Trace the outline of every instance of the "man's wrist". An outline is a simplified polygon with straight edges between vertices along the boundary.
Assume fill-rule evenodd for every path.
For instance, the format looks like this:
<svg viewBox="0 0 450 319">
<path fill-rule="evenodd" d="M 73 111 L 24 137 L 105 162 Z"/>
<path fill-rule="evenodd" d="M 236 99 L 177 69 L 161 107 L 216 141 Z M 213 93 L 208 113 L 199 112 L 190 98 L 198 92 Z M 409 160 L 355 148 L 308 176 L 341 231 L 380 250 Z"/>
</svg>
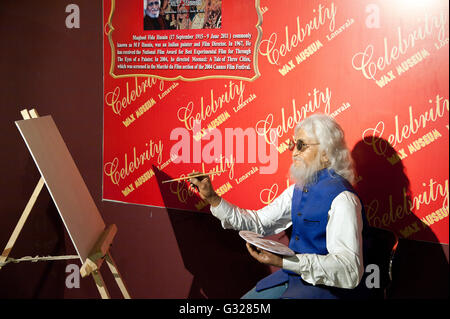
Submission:
<svg viewBox="0 0 450 319">
<path fill-rule="evenodd" d="M 213 193 L 215 194 L 205 199 L 209 202 L 208 203 L 213 207 L 217 207 L 220 203 L 221 201 L 221 197 L 219 196 L 215 193 Z"/>
</svg>

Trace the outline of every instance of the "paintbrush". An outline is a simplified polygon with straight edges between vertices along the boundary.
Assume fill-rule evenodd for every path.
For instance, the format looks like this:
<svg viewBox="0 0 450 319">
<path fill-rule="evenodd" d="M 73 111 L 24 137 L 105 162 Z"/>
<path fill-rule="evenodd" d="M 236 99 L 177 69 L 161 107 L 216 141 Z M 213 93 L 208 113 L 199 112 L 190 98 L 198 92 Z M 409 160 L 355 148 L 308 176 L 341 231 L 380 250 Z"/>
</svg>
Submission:
<svg viewBox="0 0 450 319">
<path fill-rule="evenodd" d="M 179 181 L 186 180 L 192 178 L 204 176 L 219 174 L 227 171 L 225 170 L 221 171 L 220 171 L 208 173 L 199 173 L 194 175 L 183 177 L 178 178 L 169 180 L 162 181 L 162 183 L 165 183 Z"/>
</svg>

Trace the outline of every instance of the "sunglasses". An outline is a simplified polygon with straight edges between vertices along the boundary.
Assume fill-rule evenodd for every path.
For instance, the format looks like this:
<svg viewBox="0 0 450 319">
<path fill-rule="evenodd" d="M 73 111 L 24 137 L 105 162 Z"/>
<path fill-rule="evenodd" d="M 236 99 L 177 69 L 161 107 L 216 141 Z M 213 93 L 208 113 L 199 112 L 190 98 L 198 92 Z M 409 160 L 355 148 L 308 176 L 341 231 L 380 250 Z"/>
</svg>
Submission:
<svg viewBox="0 0 450 319">
<path fill-rule="evenodd" d="M 159 2 L 157 1 L 153 2 L 149 2 L 148 5 L 149 7 L 154 6 L 159 6 Z"/>
<path fill-rule="evenodd" d="M 295 141 L 291 139 L 289 141 L 288 149 L 291 151 L 293 151 L 296 146 L 297 150 L 301 152 L 302 151 L 308 147 L 312 145 L 318 145 L 321 143 L 314 143 L 308 144 L 303 142 L 303 140 L 299 139 L 296 141 Z"/>
</svg>

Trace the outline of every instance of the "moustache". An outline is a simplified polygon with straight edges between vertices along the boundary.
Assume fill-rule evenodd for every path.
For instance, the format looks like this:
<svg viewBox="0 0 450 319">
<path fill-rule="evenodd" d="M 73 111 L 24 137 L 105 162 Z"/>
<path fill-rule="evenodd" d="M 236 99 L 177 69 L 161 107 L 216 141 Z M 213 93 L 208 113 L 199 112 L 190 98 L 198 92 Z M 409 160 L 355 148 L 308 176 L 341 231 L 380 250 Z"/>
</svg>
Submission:
<svg viewBox="0 0 450 319">
<path fill-rule="evenodd" d="M 292 160 L 295 161 L 299 161 L 303 163 L 304 163 L 304 161 L 302 157 L 298 156 L 292 156 Z"/>
</svg>

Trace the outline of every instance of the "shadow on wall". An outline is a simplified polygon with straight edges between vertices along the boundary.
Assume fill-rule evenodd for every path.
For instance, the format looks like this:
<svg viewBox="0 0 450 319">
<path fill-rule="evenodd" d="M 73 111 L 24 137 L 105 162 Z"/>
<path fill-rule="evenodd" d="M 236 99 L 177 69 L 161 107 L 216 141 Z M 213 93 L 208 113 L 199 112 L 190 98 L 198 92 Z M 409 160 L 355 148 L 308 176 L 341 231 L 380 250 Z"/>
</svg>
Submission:
<svg viewBox="0 0 450 319">
<path fill-rule="evenodd" d="M 357 143 L 352 151 L 357 179 L 355 188 L 364 204 L 368 221 L 371 226 L 391 230 L 400 238 L 392 268 L 393 277 L 391 286 L 387 293 L 387 298 L 448 298 L 448 252 L 443 251 L 443 246 L 438 244 L 438 240 L 430 228 L 411 212 L 411 194 L 410 183 L 399 155 L 393 147 L 385 140 L 378 137 L 366 137 Z M 417 236 L 429 242 L 407 239 L 408 236 Z"/>
<path fill-rule="evenodd" d="M 193 276 L 193 282 L 188 297 L 192 299 L 217 298 L 239 298 L 254 286 L 258 280 L 270 274 L 270 267 L 257 263 L 248 253 L 245 244 L 236 231 L 223 229 L 219 220 L 209 213 L 183 211 L 168 209 L 168 213 L 185 267 Z M 167 194 L 167 184 L 161 184 L 162 180 L 173 179 L 153 166 L 162 195 Z M 163 198 L 166 207 L 166 202 L 167 198 Z"/>
</svg>

